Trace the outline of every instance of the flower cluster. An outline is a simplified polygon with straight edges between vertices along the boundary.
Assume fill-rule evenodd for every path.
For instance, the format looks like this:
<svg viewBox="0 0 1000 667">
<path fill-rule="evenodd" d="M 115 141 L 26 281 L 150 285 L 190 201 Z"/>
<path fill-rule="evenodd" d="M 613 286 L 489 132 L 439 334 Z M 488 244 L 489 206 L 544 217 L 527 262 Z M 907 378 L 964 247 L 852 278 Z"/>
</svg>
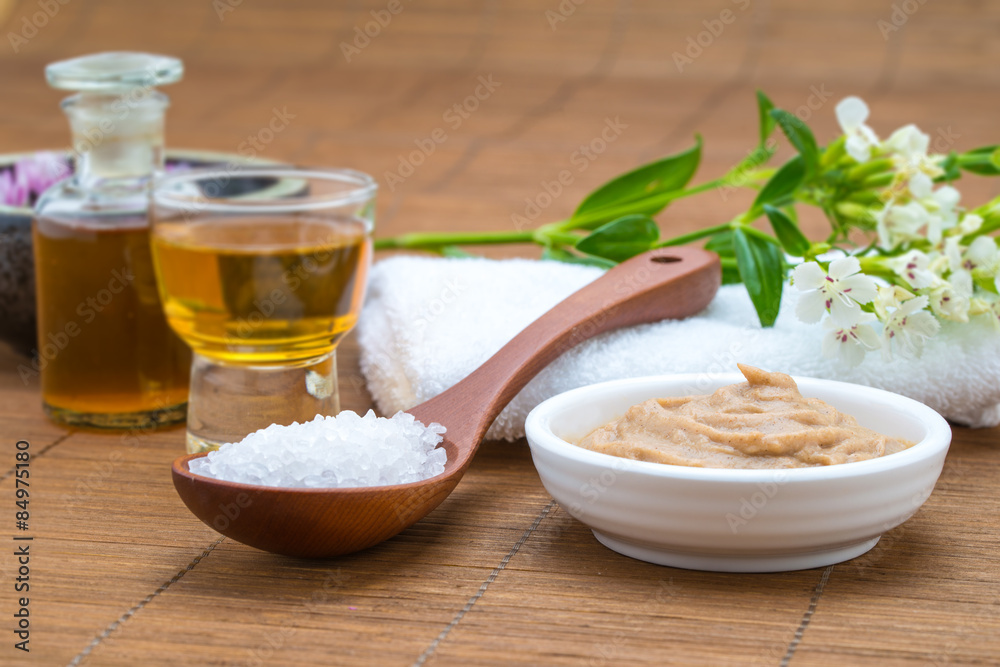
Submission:
<svg viewBox="0 0 1000 667">
<path fill-rule="evenodd" d="M 995 240 L 984 226 L 984 214 L 992 213 L 992 204 L 970 212 L 960 207 L 960 192 L 944 181 L 946 156 L 929 154 L 929 137 L 912 124 L 902 127 L 883 142 L 866 123 L 869 112 L 863 100 L 851 96 L 836 106 L 837 117 L 844 133 L 843 146 L 851 164 L 886 168 L 874 182 L 877 196 L 866 212 L 874 223 L 877 241 L 865 251 L 831 260 L 825 269 L 820 261 L 806 261 L 793 270 L 793 282 L 802 292 L 797 315 L 805 322 L 818 322 L 827 314 L 824 354 L 837 356 L 853 366 L 861 362 L 868 351 L 879 349 L 890 359 L 894 348 L 908 356 L 920 355 L 925 340 L 938 332 L 941 320 L 968 322 L 971 317 L 986 316 L 1000 326 L 1000 254 Z"/>
<path fill-rule="evenodd" d="M 39 152 L 19 160 L 10 167 L 0 171 L 0 204 L 15 207 L 30 207 L 45 190 L 69 176 L 71 171 L 70 165 L 62 154 L 54 152 Z"/>
<path fill-rule="evenodd" d="M 691 186 L 703 150 L 700 136 L 691 148 L 646 164 L 608 181 L 587 195 L 569 217 L 526 230 L 514 219 L 517 230 L 479 233 L 423 232 L 376 240 L 376 249 L 418 248 L 452 256 L 468 255 L 458 245 L 536 242 L 544 248 L 542 259 L 609 267 L 650 249 L 700 242 L 719 255 L 725 283 L 743 283 L 762 328 L 776 324 L 791 266 L 794 286 L 802 292 L 797 313 L 804 322 L 825 324 L 824 352 L 856 366 L 873 350 L 885 356 L 918 356 L 945 321 L 964 323 L 987 318 L 1000 328 L 1000 252 L 993 234 L 1000 229 L 1000 197 L 977 208 L 966 208 L 954 183 L 965 173 L 1000 177 L 1000 144 L 945 154 L 933 153 L 930 137 L 913 124 L 904 125 L 883 140 L 868 123 L 869 108 L 859 97 L 844 98 L 835 109 L 843 133 L 824 147 L 800 115 L 778 107 L 761 91 L 756 91 L 759 136 L 756 146 L 723 176 Z M 751 205 L 725 222 L 664 238 L 655 216 L 676 200 L 714 190 L 724 193 L 743 186 L 755 191 Z M 830 234 L 821 240 L 810 239 L 799 225 L 799 206 L 818 208 L 830 224 Z M 767 165 L 777 152 L 773 134 L 780 130 L 796 153 L 778 168 Z"/>
</svg>

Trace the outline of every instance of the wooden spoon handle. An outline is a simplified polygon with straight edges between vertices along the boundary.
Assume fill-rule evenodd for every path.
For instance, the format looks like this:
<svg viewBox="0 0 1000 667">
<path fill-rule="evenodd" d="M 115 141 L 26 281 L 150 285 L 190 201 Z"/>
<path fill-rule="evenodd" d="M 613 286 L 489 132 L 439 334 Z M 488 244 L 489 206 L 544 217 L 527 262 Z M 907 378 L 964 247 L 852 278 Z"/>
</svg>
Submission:
<svg viewBox="0 0 1000 667">
<path fill-rule="evenodd" d="M 458 449 L 462 459 L 471 456 L 493 421 L 516 394 L 542 369 L 572 347 L 598 334 L 621 327 L 671 318 L 681 318 L 697 313 L 711 301 L 721 282 L 720 262 L 715 254 L 696 248 L 677 247 L 652 250 L 625 261 L 565 299 L 532 323 L 471 374 L 448 390 L 408 411 L 424 423 L 439 422 L 447 428 L 446 436 Z"/>
</svg>

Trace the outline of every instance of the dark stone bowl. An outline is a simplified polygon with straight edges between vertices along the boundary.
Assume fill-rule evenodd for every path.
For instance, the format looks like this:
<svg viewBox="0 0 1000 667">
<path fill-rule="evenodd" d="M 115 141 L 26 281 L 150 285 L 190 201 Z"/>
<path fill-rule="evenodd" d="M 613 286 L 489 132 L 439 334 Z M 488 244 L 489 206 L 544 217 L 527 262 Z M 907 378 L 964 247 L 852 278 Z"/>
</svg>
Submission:
<svg viewBox="0 0 1000 667">
<path fill-rule="evenodd" d="M 19 208 L 0 205 L 0 341 L 6 342 L 14 351 L 25 356 L 31 356 L 37 347 L 34 266 L 31 225 L 33 212 L 31 208 Z M 185 150 L 167 150 L 167 164 L 195 167 L 218 166 L 232 162 L 240 164 L 246 161 L 236 154 L 213 152 Z M 0 170 L 7 168 L 25 154 L 0 155 Z M 264 190 L 274 184 L 269 182 L 249 183 L 245 179 L 234 181 L 255 190 Z"/>
</svg>

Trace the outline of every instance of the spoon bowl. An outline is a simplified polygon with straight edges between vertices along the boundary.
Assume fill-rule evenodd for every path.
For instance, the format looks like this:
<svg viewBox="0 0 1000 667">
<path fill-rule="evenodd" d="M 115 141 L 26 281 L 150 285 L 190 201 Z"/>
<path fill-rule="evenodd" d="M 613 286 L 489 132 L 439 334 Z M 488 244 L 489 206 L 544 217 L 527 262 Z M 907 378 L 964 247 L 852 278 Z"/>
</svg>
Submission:
<svg viewBox="0 0 1000 667">
<path fill-rule="evenodd" d="M 501 410 L 538 372 L 572 347 L 601 333 L 625 326 L 692 315 L 708 305 L 722 281 L 718 256 L 697 248 L 664 248 L 651 250 L 622 263 L 571 295 L 529 325 L 469 376 L 439 395 L 407 411 L 424 424 L 438 422 L 448 429 L 440 446 L 448 453 L 444 472 L 432 478 L 407 484 L 350 488 L 283 488 L 229 482 L 190 473 L 188 463 L 205 453 L 179 457 L 173 464 L 173 483 L 183 501 L 196 516 L 217 531 L 237 541 L 273 553 L 304 557 L 329 557 L 355 552 L 389 539 L 428 514 L 448 496 L 462 478 L 486 432 Z"/>
<path fill-rule="evenodd" d="M 460 481 L 465 469 L 457 470 L 458 450 L 447 438 L 439 445 L 448 452 L 448 462 L 443 473 L 432 478 L 407 484 L 333 489 L 315 488 L 283 488 L 230 482 L 203 477 L 190 472 L 187 466 L 191 460 L 207 454 L 203 453 L 184 456 L 173 463 L 174 486 L 187 507 L 202 521 L 217 531 L 237 541 L 271 553 L 310 558 L 338 556 L 366 549 L 392 537 L 422 518 L 441 503 Z"/>
</svg>

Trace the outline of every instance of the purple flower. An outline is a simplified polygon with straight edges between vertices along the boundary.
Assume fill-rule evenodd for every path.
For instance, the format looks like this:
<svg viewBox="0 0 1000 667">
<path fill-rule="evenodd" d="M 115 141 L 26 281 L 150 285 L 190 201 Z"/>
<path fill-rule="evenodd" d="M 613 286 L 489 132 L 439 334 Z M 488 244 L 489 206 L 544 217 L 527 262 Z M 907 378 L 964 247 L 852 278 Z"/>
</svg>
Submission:
<svg viewBox="0 0 1000 667">
<path fill-rule="evenodd" d="M 50 187 L 68 177 L 71 173 L 70 165 L 64 155 L 56 152 L 40 152 L 17 161 L 13 166 L 0 172 L 0 204 L 17 207 L 32 206 L 39 196 Z"/>
</svg>

